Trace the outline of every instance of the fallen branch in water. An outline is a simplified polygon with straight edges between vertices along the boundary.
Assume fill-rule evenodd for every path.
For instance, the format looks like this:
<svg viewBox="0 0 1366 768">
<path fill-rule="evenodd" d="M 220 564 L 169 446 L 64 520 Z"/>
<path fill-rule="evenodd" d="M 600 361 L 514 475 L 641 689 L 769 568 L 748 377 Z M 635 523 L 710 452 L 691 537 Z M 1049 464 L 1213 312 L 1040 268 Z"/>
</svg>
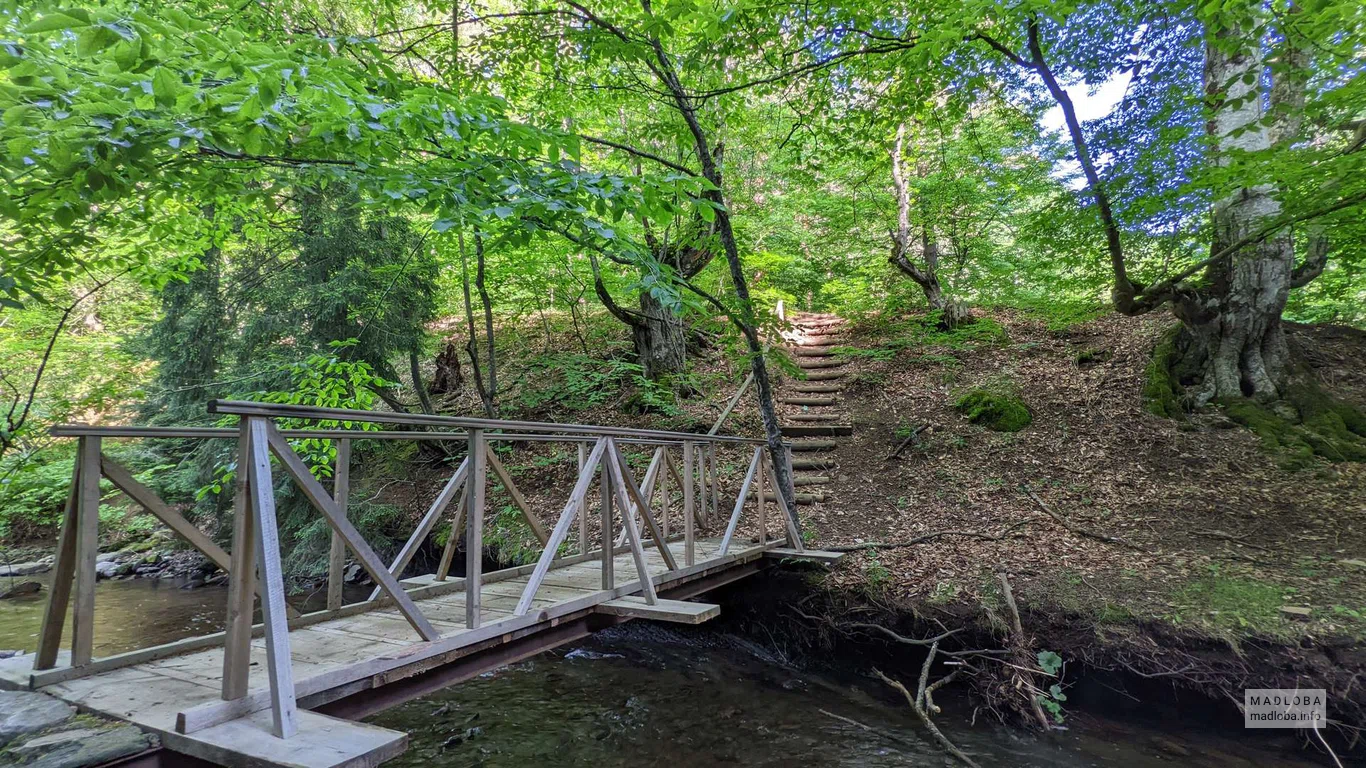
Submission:
<svg viewBox="0 0 1366 768">
<path fill-rule="evenodd" d="M 858 544 L 826 547 L 827 551 L 846 552 L 869 550 L 898 549 L 918 545 L 949 536 L 958 536 L 977 540 L 994 541 L 999 541 L 1014 537 L 1009 535 L 1015 530 L 1032 522 L 1026 519 L 1007 527 L 999 534 L 994 534 L 977 531 L 949 530 L 937 531 L 922 535 L 905 541 L 888 543 L 880 542 L 870 542 Z"/>
<path fill-rule="evenodd" d="M 903 684 L 887 676 L 879 670 L 873 668 L 873 673 L 883 682 L 901 692 L 912 710 L 924 726 L 944 750 L 970 768 L 981 767 L 943 734 L 933 722 L 927 710 L 921 703 L 931 695 L 926 690 L 933 691 L 928 685 L 928 677 L 938 649 L 937 640 L 931 646 L 922 668 L 917 694 L 913 696 Z M 945 681 L 939 681 L 935 684 L 936 688 Z M 958 674 L 954 672 L 949 677 Z"/>
<path fill-rule="evenodd" d="M 1072 533 L 1079 536 L 1090 538 L 1104 542 L 1119 545 L 1142 552 L 1147 551 L 1143 548 L 1122 538 L 1092 531 L 1081 527 L 1072 523 L 1053 510 L 1026 486 L 1021 486 L 1020 490 L 1033 500 L 1037 506 L 1057 522 Z"/>
</svg>

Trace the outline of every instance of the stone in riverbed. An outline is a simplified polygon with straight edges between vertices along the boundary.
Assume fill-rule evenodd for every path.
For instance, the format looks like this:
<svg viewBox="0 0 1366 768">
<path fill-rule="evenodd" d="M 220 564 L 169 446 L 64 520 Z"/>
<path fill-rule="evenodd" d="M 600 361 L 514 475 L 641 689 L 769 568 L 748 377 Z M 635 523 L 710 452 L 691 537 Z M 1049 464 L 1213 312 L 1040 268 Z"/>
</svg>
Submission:
<svg viewBox="0 0 1366 768">
<path fill-rule="evenodd" d="M 8 565 L 0 565 L 0 577 L 9 576 L 21 576 L 44 572 L 50 570 L 52 565 L 50 561 L 35 561 L 33 562 L 19 563 Z"/>
<path fill-rule="evenodd" d="M 0 599 L 5 599 L 23 595 L 35 594 L 41 591 L 42 587 L 42 583 L 35 581 L 23 581 L 13 585 L 14 586 L 0 590 Z"/>
<path fill-rule="evenodd" d="M 126 725 L 109 729 L 83 729 L 46 735 L 15 748 L 16 753 L 21 749 L 29 749 L 28 754 L 43 753 L 35 760 L 26 764 L 26 768 L 81 768 L 85 766 L 97 765 L 122 757 L 141 752 L 157 744 L 155 739 L 134 726 Z M 30 750 L 39 741 L 46 742 L 40 746 Z"/>
<path fill-rule="evenodd" d="M 46 729 L 65 721 L 73 715 L 75 711 L 72 707 L 56 699 L 40 693 L 23 691 L 0 691 L 0 747 L 20 736 Z"/>
</svg>

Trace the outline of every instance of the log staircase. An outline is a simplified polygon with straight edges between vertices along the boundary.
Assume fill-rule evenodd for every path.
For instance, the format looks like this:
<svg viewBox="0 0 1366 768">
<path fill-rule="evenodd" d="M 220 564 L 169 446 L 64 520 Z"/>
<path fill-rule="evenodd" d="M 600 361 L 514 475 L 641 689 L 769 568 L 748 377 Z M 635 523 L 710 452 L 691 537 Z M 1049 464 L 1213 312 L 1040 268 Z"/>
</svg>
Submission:
<svg viewBox="0 0 1366 768">
<path fill-rule="evenodd" d="M 843 408 L 841 395 L 846 374 L 845 361 L 834 353 L 835 348 L 845 342 L 845 321 L 834 314 L 809 314 L 793 315 L 791 329 L 783 334 L 789 351 L 806 376 L 803 380 L 786 380 L 779 396 L 783 436 L 792 439 L 794 482 L 797 504 L 808 505 L 824 502 L 827 497 L 824 487 L 832 482 L 830 474 L 836 467 L 832 452 L 838 445 L 838 437 L 852 435 L 853 430 L 849 415 Z"/>
</svg>

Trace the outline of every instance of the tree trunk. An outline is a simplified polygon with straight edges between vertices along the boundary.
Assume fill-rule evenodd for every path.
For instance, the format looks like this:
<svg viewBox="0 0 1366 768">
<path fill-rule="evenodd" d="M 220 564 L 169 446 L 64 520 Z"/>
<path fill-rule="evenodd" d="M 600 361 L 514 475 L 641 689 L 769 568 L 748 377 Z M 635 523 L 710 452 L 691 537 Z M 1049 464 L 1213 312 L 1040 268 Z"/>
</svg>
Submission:
<svg viewBox="0 0 1366 768">
<path fill-rule="evenodd" d="M 891 155 L 891 168 L 897 207 L 897 228 L 891 232 L 892 246 L 890 262 L 920 286 L 930 308 L 940 314 L 939 327 L 950 330 L 970 318 L 969 311 L 963 303 L 951 300 L 945 295 L 938 274 L 939 249 L 928 226 L 921 224 L 918 259 L 911 258 L 914 247 L 910 212 L 911 206 L 910 193 L 903 167 L 903 156 L 906 128 L 904 123 L 899 125 Z M 918 172 L 923 173 L 923 169 L 918 165 Z"/>
<path fill-rule="evenodd" d="M 631 326 L 635 350 L 647 378 L 657 380 L 664 376 L 684 372 L 686 363 L 686 330 L 682 318 L 678 316 L 648 291 L 640 293 L 640 322 Z"/>
<path fill-rule="evenodd" d="M 1289 357 L 1281 322 L 1294 267 L 1294 245 L 1288 230 L 1237 250 L 1231 256 L 1213 263 L 1207 271 L 1208 294 L 1178 298 L 1173 309 L 1186 328 L 1177 349 L 1176 370 L 1184 374 L 1183 383 L 1193 387 L 1197 407 L 1215 399 L 1250 397 L 1263 403 L 1280 399 L 1288 376 Z M 1256 36 L 1227 26 L 1207 39 L 1204 84 L 1213 112 L 1206 128 L 1213 139 L 1216 164 L 1229 165 L 1231 151 L 1258 152 L 1271 147 L 1272 129 L 1264 119 L 1261 85 L 1263 69 Z M 1211 253 L 1217 253 L 1260 230 L 1279 217 L 1281 210 L 1271 183 L 1253 183 L 1235 190 L 1214 202 Z"/>
</svg>

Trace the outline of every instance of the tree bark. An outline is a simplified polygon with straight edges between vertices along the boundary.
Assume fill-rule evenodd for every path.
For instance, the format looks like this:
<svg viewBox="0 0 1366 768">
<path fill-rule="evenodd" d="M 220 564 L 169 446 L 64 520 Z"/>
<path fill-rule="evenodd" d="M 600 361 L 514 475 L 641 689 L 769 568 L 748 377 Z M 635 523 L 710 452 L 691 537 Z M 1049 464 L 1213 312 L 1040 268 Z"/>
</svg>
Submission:
<svg viewBox="0 0 1366 768">
<path fill-rule="evenodd" d="M 424 383 L 421 374 L 418 349 L 414 348 L 409 351 L 410 373 L 414 389 L 418 396 L 420 405 L 425 414 L 432 415 L 436 412 L 427 387 Z"/>
<path fill-rule="evenodd" d="M 1288 375 L 1289 357 L 1281 322 L 1294 268 L 1294 244 L 1287 229 L 1278 233 L 1233 251 L 1228 257 L 1215 261 L 1206 269 L 1207 292 L 1178 299 L 1173 307 L 1184 324 L 1184 342 L 1179 344 L 1176 365 L 1186 374 L 1184 384 L 1192 387 L 1197 407 L 1215 399 L 1250 397 L 1263 403 L 1280 399 Z M 1234 25 L 1207 35 L 1204 88 L 1213 111 L 1206 127 L 1214 145 L 1214 162 L 1225 167 L 1234 152 L 1258 152 L 1272 147 L 1273 126 L 1266 124 L 1261 92 L 1263 68 L 1257 37 Z M 1272 183 L 1261 181 L 1232 191 L 1213 203 L 1211 253 L 1217 253 L 1259 231 L 1282 215 Z M 1276 128 L 1276 133 L 1296 132 L 1294 125 Z M 1285 99 L 1286 88 L 1274 91 Z M 1291 140 L 1288 133 L 1279 139 Z"/>
<path fill-rule="evenodd" d="M 658 380 L 664 376 L 684 372 L 686 363 L 686 330 L 683 320 L 647 290 L 642 292 L 639 299 L 641 316 L 638 322 L 631 325 L 634 346 L 645 376 L 652 380 Z"/>
</svg>

